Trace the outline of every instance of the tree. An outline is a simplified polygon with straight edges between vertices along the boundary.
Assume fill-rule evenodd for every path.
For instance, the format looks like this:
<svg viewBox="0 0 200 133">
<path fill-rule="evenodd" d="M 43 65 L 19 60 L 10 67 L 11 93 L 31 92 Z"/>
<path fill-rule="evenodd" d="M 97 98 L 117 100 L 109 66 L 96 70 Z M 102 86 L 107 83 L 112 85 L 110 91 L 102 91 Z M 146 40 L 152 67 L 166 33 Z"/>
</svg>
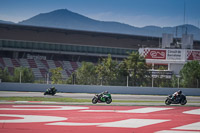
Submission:
<svg viewBox="0 0 200 133">
<path fill-rule="evenodd" d="M 196 88 L 198 86 L 199 88 L 200 72 L 200 65 L 198 61 L 190 61 L 192 62 L 187 62 L 183 67 L 180 72 L 180 82 L 183 87 L 189 87 Z"/>
<path fill-rule="evenodd" d="M 52 84 L 59 84 L 63 83 L 62 78 L 62 76 L 61 71 L 64 70 L 60 67 L 58 67 L 54 69 L 50 69 L 50 71 L 52 75 L 51 76 Z"/>
<path fill-rule="evenodd" d="M 146 63 L 146 60 L 137 52 L 133 52 L 131 53 L 130 53 L 128 57 L 122 62 L 121 66 L 122 68 L 120 69 L 124 69 L 124 74 L 131 77 L 133 82 L 133 85 L 136 86 L 143 85 L 146 81 L 149 75 L 148 72 L 148 67 Z"/>
<path fill-rule="evenodd" d="M 11 81 L 10 77 L 7 66 L 6 68 L 2 69 L 0 69 L 0 78 L 2 81 L 3 82 L 7 82 Z"/>
<path fill-rule="evenodd" d="M 24 67 L 18 67 L 14 69 L 14 73 L 12 77 L 13 82 L 20 82 L 20 72 L 21 74 L 21 82 L 24 83 L 32 83 L 34 80 L 34 76 L 32 70 L 28 68 Z"/>
<path fill-rule="evenodd" d="M 175 76 L 177 75 L 173 75 L 171 81 L 172 87 L 174 88 L 178 87 L 178 81 L 179 83 L 178 79 L 179 81 L 178 77 Z"/>
<path fill-rule="evenodd" d="M 166 77 L 164 73 L 162 73 L 165 69 L 166 71 L 166 68 L 162 66 L 161 66 L 157 69 L 161 71 L 158 73 L 158 77 L 154 79 L 154 86 L 161 87 L 171 87 L 172 83 L 171 81 L 173 81 L 171 79 L 167 78 Z"/>
<path fill-rule="evenodd" d="M 89 62 L 82 62 L 82 66 L 79 68 L 78 69 L 76 72 L 76 84 L 91 85 L 93 85 L 97 83 L 97 79 L 95 71 L 95 67 L 93 63 Z"/>
<path fill-rule="evenodd" d="M 96 67 L 96 71 L 94 72 L 96 72 L 98 76 L 98 80 L 99 79 L 103 82 L 105 83 L 103 84 L 109 85 L 109 84 L 111 85 L 113 81 L 117 78 L 117 65 L 118 65 L 117 61 L 113 61 L 110 54 L 109 54 L 107 58 L 104 58 L 101 62 L 100 61 Z"/>
</svg>

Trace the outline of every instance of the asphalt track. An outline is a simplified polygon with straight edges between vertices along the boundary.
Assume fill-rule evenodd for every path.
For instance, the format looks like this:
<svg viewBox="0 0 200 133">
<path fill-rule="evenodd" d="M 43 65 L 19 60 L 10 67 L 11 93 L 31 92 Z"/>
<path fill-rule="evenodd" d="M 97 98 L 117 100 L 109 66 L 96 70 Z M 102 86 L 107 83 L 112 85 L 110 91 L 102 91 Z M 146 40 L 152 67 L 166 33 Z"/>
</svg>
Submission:
<svg viewBox="0 0 200 133">
<path fill-rule="evenodd" d="M 138 101 L 145 101 L 137 103 L 139 102 L 132 103 L 134 102 L 128 103 L 123 102 L 119 103 L 114 102 L 110 105 L 153 105 L 160 106 L 165 105 L 164 102 L 166 98 L 168 96 L 164 96 L 146 95 L 126 95 L 112 94 L 112 97 L 113 101 L 115 100 Z M 22 97 L 46 97 L 50 98 L 67 97 L 77 99 L 92 99 L 94 96 L 94 94 L 78 93 L 58 93 L 54 96 L 52 96 L 48 95 L 44 96 L 42 92 L 20 92 L 4 91 L 0 91 L 0 97 L 14 97 L 12 96 L 18 97 L 16 96 Z M 187 105 L 194 106 L 200 106 L 200 97 L 192 96 L 187 96 L 187 101 L 188 101 Z M 71 103 L 73 104 L 92 104 L 90 103 Z M 155 101 L 153 102 L 149 102 L 150 101 Z M 70 103 L 66 103 L 69 104 L 71 104 Z M 157 101 L 159 102 L 154 102 Z M 147 102 L 145 102 L 146 100 Z M 162 100 L 163 102 L 161 102 Z"/>
<path fill-rule="evenodd" d="M 172 106 L 118 106 L 103 106 L 73 105 L 27 105 L 0 104 L 0 132 L 3 133 L 53 133 L 57 132 L 60 133 L 128 133 L 190 133 L 200 133 L 200 107 Z"/>
</svg>

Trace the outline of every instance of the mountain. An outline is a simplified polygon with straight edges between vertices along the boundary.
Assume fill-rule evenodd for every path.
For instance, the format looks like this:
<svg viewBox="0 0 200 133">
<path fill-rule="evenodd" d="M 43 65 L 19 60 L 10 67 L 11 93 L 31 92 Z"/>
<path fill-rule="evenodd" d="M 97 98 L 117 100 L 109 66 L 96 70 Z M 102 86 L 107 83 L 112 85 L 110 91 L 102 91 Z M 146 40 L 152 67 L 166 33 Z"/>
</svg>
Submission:
<svg viewBox="0 0 200 133">
<path fill-rule="evenodd" d="M 155 26 L 148 26 L 140 28 L 132 26 L 127 24 L 116 22 L 111 22 L 101 21 L 95 20 L 79 14 L 77 13 L 72 12 L 66 9 L 60 9 L 47 13 L 42 13 L 35 16 L 29 19 L 20 22 L 17 24 L 26 25 L 40 26 L 49 27 L 62 28 L 67 29 L 71 29 L 89 31 L 105 32 L 114 33 L 118 33 L 135 35 L 150 36 L 161 37 L 163 32 L 164 33 L 169 33 L 174 34 L 174 37 L 181 37 L 183 32 L 184 33 L 185 33 L 187 28 L 187 33 L 189 34 L 193 34 L 195 40 L 200 40 L 200 29 L 192 25 L 181 25 L 173 27 L 163 27 L 163 28 Z"/>
<path fill-rule="evenodd" d="M 16 24 L 14 22 L 8 21 L 0 20 L 0 23 L 7 24 Z"/>
<path fill-rule="evenodd" d="M 83 30 L 96 31 L 105 32 L 124 33 L 128 33 L 132 34 L 132 31 L 139 31 L 139 28 L 134 27 L 126 24 L 122 24 L 117 22 L 107 22 L 94 20 L 84 16 L 70 11 L 66 9 L 61 9 L 49 13 L 45 13 L 37 15 L 27 20 L 25 20 L 21 22 L 18 23 L 21 24 L 26 25 L 43 26 L 52 27 L 70 29 Z"/>
</svg>

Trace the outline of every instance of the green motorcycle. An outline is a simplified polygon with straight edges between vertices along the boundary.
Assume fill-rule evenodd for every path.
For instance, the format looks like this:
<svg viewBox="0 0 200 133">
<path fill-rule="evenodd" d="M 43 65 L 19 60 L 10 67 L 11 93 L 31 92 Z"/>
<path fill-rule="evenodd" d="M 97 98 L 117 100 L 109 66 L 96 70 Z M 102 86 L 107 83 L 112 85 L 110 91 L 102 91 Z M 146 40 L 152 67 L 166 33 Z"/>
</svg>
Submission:
<svg viewBox="0 0 200 133">
<path fill-rule="evenodd" d="M 112 101 L 111 94 L 109 93 L 107 94 L 95 94 L 94 99 L 93 97 L 92 101 L 93 104 L 100 103 L 105 103 L 110 104 Z"/>
<path fill-rule="evenodd" d="M 54 96 L 56 94 L 57 90 L 58 89 L 54 89 L 48 88 L 44 93 L 44 95 L 50 95 Z"/>
</svg>

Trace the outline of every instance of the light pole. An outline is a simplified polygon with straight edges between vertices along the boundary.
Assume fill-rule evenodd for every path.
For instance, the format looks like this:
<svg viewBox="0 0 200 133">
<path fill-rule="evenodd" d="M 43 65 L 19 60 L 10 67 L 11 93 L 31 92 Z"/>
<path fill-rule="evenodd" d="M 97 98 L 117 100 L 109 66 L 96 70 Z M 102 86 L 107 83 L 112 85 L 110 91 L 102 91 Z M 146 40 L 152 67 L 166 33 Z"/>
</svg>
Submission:
<svg viewBox="0 0 200 133">
<path fill-rule="evenodd" d="M 127 75 L 127 86 L 128 88 L 129 76 L 129 75 Z"/>
<path fill-rule="evenodd" d="M 129 85 L 129 76 L 132 77 L 132 73 L 130 73 L 134 70 L 132 69 L 128 69 L 127 82 L 127 88 Z"/>
<path fill-rule="evenodd" d="M 152 89 L 154 86 L 154 79 L 152 75 Z"/>
<path fill-rule="evenodd" d="M 47 84 L 49 84 L 49 72 L 47 72 Z"/>
<path fill-rule="evenodd" d="M 20 72 L 20 84 L 21 82 L 21 70 Z"/>
<path fill-rule="evenodd" d="M 178 81 L 178 89 L 180 86 L 180 75 L 177 75 Z"/>
</svg>

